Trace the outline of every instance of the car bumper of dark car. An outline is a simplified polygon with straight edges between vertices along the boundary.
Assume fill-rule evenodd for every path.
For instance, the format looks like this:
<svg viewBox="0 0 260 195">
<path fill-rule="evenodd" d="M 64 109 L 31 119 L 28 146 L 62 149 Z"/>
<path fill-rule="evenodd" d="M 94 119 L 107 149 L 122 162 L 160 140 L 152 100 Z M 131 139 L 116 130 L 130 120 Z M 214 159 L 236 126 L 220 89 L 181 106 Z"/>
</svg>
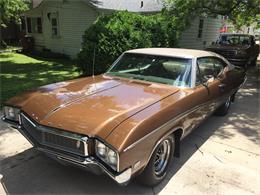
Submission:
<svg viewBox="0 0 260 195">
<path fill-rule="evenodd" d="M 248 59 L 239 59 L 231 58 L 227 58 L 227 59 L 231 64 L 242 67 L 246 67 L 248 64 Z"/>
<path fill-rule="evenodd" d="M 74 154 L 67 152 L 64 150 L 60 150 L 59 148 L 50 146 L 48 145 L 44 145 L 38 142 L 33 137 L 23 126 L 15 122 L 13 122 L 9 120 L 2 116 L 2 120 L 7 123 L 13 128 L 17 129 L 36 149 L 40 151 L 45 153 L 48 156 L 62 163 L 68 164 L 79 167 L 98 175 L 99 174 L 104 173 L 108 175 L 110 177 L 116 182 L 121 185 L 125 185 L 126 184 L 130 181 L 132 174 L 132 170 L 133 169 L 129 168 L 123 171 L 119 172 L 112 170 L 100 161 L 94 157 L 89 155 L 87 156 L 78 155 L 74 153 Z"/>
</svg>

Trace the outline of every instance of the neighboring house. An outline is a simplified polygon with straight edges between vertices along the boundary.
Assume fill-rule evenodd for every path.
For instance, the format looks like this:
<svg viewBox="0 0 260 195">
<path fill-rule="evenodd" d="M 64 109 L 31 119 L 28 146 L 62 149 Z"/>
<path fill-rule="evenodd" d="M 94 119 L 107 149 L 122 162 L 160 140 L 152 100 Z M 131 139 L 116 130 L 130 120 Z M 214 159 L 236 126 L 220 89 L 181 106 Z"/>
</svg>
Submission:
<svg viewBox="0 0 260 195">
<path fill-rule="evenodd" d="M 219 31 L 223 24 L 222 23 L 222 19 L 221 17 L 213 18 L 209 17 L 205 18 L 201 18 L 197 17 L 199 18 L 194 19 L 190 26 L 183 32 L 181 37 L 179 41 L 179 46 L 184 48 L 199 49 L 203 49 L 210 45 L 217 40 L 217 39 L 219 35 Z"/>
<path fill-rule="evenodd" d="M 85 30 L 96 20 L 99 15 L 111 13 L 111 12 L 121 10 L 127 10 L 130 12 L 149 14 L 158 12 L 164 7 L 160 0 L 82 0 L 42 0 L 41 2 L 37 1 L 34 8 L 24 13 L 26 24 L 27 34 L 33 36 L 35 40 L 35 48 L 39 50 L 46 49 L 50 50 L 53 52 L 62 53 L 74 58 L 80 50 L 83 35 Z M 180 40 L 180 47 L 202 49 L 216 39 L 221 23 L 221 19 L 207 18 L 198 18 L 193 21 L 191 25 L 183 34 Z"/>
</svg>

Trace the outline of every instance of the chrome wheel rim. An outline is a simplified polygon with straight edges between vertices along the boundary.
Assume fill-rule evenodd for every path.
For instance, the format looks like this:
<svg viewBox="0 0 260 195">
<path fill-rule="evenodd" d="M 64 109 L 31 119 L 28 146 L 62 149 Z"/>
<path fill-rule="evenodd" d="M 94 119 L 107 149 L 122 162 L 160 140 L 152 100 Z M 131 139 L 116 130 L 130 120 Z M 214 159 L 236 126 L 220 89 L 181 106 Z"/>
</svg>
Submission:
<svg viewBox="0 0 260 195">
<path fill-rule="evenodd" d="M 226 101 L 225 106 L 227 108 L 231 107 L 230 106 L 231 102 L 230 96 L 229 99 Z"/>
<path fill-rule="evenodd" d="M 158 176 L 162 174 L 165 170 L 168 163 L 169 157 L 170 155 L 171 145 L 169 140 L 164 140 L 159 146 L 156 151 L 155 155 L 154 166 L 155 174 Z"/>
</svg>

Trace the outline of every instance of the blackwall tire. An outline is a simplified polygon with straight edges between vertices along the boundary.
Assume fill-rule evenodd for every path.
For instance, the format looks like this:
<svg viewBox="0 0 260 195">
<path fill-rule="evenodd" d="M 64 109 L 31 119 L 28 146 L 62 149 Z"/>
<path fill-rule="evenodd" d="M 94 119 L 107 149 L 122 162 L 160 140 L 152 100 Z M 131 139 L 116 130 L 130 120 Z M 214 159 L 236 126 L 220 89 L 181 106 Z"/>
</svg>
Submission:
<svg viewBox="0 0 260 195">
<path fill-rule="evenodd" d="M 172 163 L 173 159 L 174 147 L 175 144 L 173 136 L 169 136 L 161 141 L 156 148 L 153 153 L 151 157 L 149 162 L 144 170 L 138 178 L 139 182 L 147 186 L 155 186 L 159 184 L 166 176 L 169 168 Z"/>
</svg>

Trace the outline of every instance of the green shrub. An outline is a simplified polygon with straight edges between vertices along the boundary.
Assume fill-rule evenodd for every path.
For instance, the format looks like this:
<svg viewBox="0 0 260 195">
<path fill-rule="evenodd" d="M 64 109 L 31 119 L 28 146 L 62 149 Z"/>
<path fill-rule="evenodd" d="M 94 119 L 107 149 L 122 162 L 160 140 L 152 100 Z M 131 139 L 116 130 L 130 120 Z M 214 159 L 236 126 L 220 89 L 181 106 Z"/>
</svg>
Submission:
<svg viewBox="0 0 260 195">
<path fill-rule="evenodd" d="M 95 47 L 95 74 L 103 73 L 120 54 L 129 49 L 153 47 L 171 47 L 176 45 L 177 34 L 169 23 L 165 21 L 161 14 L 151 15 L 143 15 L 131 13 L 124 11 L 122 12 L 116 12 L 110 15 L 104 15 L 99 17 L 93 25 L 88 28 L 83 36 L 82 48 L 78 56 L 78 64 L 80 69 L 84 75 L 92 75 L 92 66 Z"/>
</svg>

